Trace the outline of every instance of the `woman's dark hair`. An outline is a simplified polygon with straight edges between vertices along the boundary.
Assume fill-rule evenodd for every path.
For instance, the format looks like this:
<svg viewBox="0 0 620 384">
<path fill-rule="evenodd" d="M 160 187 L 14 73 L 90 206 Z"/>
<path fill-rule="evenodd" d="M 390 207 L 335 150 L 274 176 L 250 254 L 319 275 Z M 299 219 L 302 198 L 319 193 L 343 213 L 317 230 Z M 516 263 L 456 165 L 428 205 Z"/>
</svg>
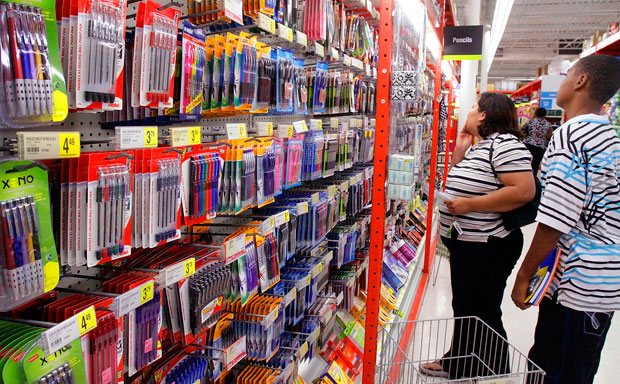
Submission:
<svg viewBox="0 0 620 384">
<path fill-rule="evenodd" d="M 543 118 L 547 116 L 547 110 L 544 108 L 540 107 L 535 110 L 535 116 L 541 118 Z"/>
<path fill-rule="evenodd" d="M 490 135 L 497 132 L 501 134 L 509 133 L 519 138 L 523 138 L 523 134 L 518 125 L 517 112 L 514 104 L 512 100 L 504 94 L 498 93 L 485 92 L 480 95 L 478 102 L 478 108 L 479 112 L 485 112 L 486 116 L 484 120 L 478 128 L 478 132 L 483 139 Z"/>
</svg>

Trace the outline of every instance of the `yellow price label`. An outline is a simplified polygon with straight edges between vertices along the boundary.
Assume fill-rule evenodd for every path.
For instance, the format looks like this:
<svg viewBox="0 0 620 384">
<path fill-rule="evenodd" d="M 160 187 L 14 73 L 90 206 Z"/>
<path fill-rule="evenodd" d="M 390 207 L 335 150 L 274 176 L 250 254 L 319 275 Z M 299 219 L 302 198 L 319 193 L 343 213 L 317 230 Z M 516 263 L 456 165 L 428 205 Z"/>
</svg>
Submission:
<svg viewBox="0 0 620 384">
<path fill-rule="evenodd" d="M 201 128 L 199 127 L 190 127 L 189 130 L 190 145 L 196 145 L 201 144 Z"/>
<path fill-rule="evenodd" d="M 323 270 L 323 264 L 321 263 L 319 263 L 318 266 L 319 273 L 321 273 Z"/>
<path fill-rule="evenodd" d="M 75 133 L 59 133 L 59 158 L 71 158 L 80 156 L 80 134 L 76 132 Z"/>
<path fill-rule="evenodd" d="M 290 214 L 288 210 L 285 210 L 283 214 L 284 221 L 285 223 L 290 221 Z"/>
<path fill-rule="evenodd" d="M 293 125 L 289 125 L 288 128 L 288 138 L 293 137 L 294 133 L 294 127 Z"/>
<path fill-rule="evenodd" d="M 267 134 L 270 136 L 274 135 L 273 134 L 273 124 L 272 122 L 268 122 L 267 125 Z"/>
<path fill-rule="evenodd" d="M 154 282 L 151 281 L 146 285 L 141 288 L 140 293 L 140 305 L 142 305 L 152 300 L 154 296 Z"/>
<path fill-rule="evenodd" d="M 190 258 L 184 262 L 184 267 L 183 272 L 184 270 L 184 277 L 186 278 L 194 274 L 195 272 L 195 258 Z"/>
<path fill-rule="evenodd" d="M 157 127 L 144 127 L 144 147 L 146 148 L 153 147 L 157 147 L 158 145 L 158 136 Z"/>
<path fill-rule="evenodd" d="M 94 305 L 82 311 L 76 315 L 76 318 L 80 334 L 82 336 L 97 327 L 97 322 Z"/>
<path fill-rule="evenodd" d="M 293 40 L 293 33 L 292 29 L 288 29 L 287 34 L 288 32 L 287 41 L 288 39 L 291 43 Z"/>
<path fill-rule="evenodd" d="M 298 354 L 300 359 L 304 357 L 307 353 L 309 348 L 308 342 L 306 340 L 301 346 L 298 351 Z"/>
<path fill-rule="evenodd" d="M 269 224 L 271 228 L 275 227 L 275 219 L 272 215 L 269 219 Z"/>
<path fill-rule="evenodd" d="M 244 139 L 248 137 L 247 134 L 246 125 L 244 124 L 239 124 L 238 128 L 239 132 L 239 138 Z"/>
</svg>

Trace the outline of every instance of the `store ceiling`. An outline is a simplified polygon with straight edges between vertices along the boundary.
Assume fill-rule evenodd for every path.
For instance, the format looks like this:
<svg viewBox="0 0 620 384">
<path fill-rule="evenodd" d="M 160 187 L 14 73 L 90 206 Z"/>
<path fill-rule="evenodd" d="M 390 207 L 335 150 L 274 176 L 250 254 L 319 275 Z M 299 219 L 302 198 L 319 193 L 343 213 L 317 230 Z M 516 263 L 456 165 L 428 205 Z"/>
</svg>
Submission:
<svg viewBox="0 0 620 384">
<path fill-rule="evenodd" d="M 505 31 L 489 73 L 489 83 L 502 78 L 531 79 L 535 77 L 537 68 L 546 65 L 556 58 L 575 59 L 577 55 L 560 55 L 560 48 L 575 48 L 580 51 L 582 42 L 596 31 L 607 29 L 610 23 L 620 20 L 620 0 L 515 0 Z M 482 0 L 481 19 L 482 24 L 491 25 L 493 17 L 495 0 Z M 455 0 L 459 25 L 464 25 L 464 3 L 468 0 Z"/>
</svg>

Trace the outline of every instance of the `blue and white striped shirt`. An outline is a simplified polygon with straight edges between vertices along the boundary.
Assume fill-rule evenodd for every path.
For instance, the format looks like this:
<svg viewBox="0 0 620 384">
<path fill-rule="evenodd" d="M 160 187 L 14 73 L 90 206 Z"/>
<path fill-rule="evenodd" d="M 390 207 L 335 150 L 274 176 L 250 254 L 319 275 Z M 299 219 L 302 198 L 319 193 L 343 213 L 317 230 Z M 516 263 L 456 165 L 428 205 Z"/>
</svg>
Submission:
<svg viewBox="0 0 620 384">
<path fill-rule="evenodd" d="M 549 297 L 557 290 L 558 302 L 567 307 L 581 311 L 606 312 L 620 309 L 620 139 L 605 116 L 590 114 L 576 117 L 563 124 L 553 135 L 544 157 L 542 165 L 543 195 L 536 220 L 564 233 L 559 242 L 562 254 L 556 274 L 547 293 Z"/>
</svg>

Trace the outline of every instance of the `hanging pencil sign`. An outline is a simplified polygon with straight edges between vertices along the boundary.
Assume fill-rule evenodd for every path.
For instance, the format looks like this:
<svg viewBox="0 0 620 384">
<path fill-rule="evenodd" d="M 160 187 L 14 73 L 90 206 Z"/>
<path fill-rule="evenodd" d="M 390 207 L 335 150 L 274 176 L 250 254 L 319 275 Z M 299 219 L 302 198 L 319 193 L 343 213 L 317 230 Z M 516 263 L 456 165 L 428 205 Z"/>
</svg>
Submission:
<svg viewBox="0 0 620 384">
<path fill-rule="evenodd" d="M 243 4 L 242 0 L 224 0 L 224 12 L 226 17 L 239 24 L 243 25 Z"/>
<path fill-rule="evenodd" d="M 444 29 L 443 60 L 481 60 L 482 56 L 483 32 L 483 25 L 472 25 L 470 26 L 446 26 Z"/>
</svg>

